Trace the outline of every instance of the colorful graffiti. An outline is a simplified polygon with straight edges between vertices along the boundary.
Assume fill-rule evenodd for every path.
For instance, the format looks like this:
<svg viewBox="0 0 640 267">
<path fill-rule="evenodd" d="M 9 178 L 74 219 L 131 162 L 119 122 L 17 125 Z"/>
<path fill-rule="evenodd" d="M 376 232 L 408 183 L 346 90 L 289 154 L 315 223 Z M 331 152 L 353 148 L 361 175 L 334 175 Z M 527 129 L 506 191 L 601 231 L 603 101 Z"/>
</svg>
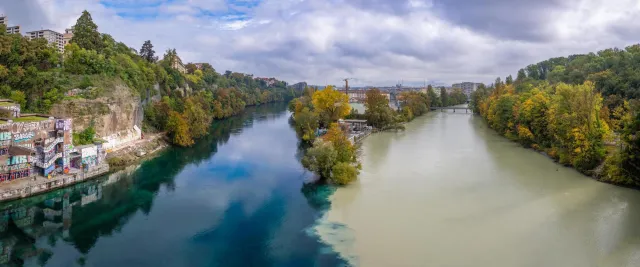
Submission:
<svg viewBox="0 0 640 267">
<path fill-rule="evenodd" d="M 55 169 L 55 165 L 51 164 L 53 165 L 51 165 L 46 168 L 45 167 L 44 174 L 46 176 L 47 176 L 52 173 Z"/>
<path fill-rule="evenodd" d="M 55 130 L 64 130 L 65 128 L 65 120 L 59 119 L 57 121 L 56 119 L 55 126 Z"/>
<path fill-rule="evenodd" d="M 82 156 L 82 157 L 97 156 L 97 147 L 95 146 L 90 146 L 92 147 L 83 148 L 81 152 Z"/>
<path fill-rule="evenodd" d="M 18 164 L 29 163 L 33 162 L 34 158 L 32 156 L 20 155 L 18 156 L 14 156 L 7 159 L 6 165 L 14 165 Z"/>
<path fill-rule="evenodd" d="M 23 143 L 21 144 L 16 144 L 16 146 L 25 148 L 34 149 L 34 147 L 33 143 Z"/>
<path fill-rule="evenodd" d="M 82 164 L 86 166 L 93 166 L 97 165 L 97 156 L 93 155 L 94 156 L 83 157 L 82 160 Z"/>
<path fill-rule="evenodd" d="M 9 181 L 24 177 L 26 177 L 30 176 L 31 172 L 30 169 L 24 169 L 26 170 L 15 171 L 17 172 L 5 173 L 1 173 L 0 176 L 0 182 Z"/>
<path fill-rule="evenodd" d="M 3 155 L 7 155 L 9 150 L 7 147 L 3 147 L 1 148 L 0 149 L 0 156 Z"/>
<path fill-rule="evenodd" d="M 27 132 L 25 133 L 20 133 L 16 134 L 14 138 L 14 142 L 21 142 L 29 140 L 33 138 L 34 137 L 34 133 L 32 132 Z"/>
<path fill-rule="evenodd" d="M 0 141 L 6 141 L 11 140 L 12 136 L 12 133 L 10 132 L 0 132 Z"/>
<path fill-rule="evenodd" d="M 3 172 L 7 172 L 16 171 L 29 168 L 31 167 L 31 164 L 29 163 L 20 163 L 22 164 L 8 165 L 4 165 L 0 166 L 0 171 Z"/>
</svg>

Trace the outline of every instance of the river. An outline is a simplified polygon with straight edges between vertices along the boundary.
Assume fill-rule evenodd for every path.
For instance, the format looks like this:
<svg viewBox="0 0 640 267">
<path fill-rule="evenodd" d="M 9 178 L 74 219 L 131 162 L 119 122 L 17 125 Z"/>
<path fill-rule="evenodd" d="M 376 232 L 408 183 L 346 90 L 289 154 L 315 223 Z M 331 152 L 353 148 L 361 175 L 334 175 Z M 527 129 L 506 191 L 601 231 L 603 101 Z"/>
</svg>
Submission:
<svg viewBox="0 0 640 267">
<path fill-rule="evenodd" d="M 406 131 L 378 133 L 366 138 L 362 145 L 362 158 L 363 170 L 357 183 L 337 190 L 331 197 L 331 208 L 316 227 L 322 238 L 354 265 L 367 266 L 527 266 L 640 266 L 640 192 L 598 182 L 553 162 L 545 156 L 511 142 L 489 129 L 481 118 L 463 113 L 433 112 L 417 118 L 406 126 Z"/>
<path fill-rule="evenodd" d="M 248 108 L 243 115 L 212 123 L 210 135 L 190 148 L 170 148 L 157 157 L 142 164 L 103 178 L 46 194 L 0 205 L 3 216 L 0 222 L 0 265 L 31 266 L 173 266 L 338 266 L 344 263 L 330 248 L 318 241 L 311 228 L 324 209 L 328 208 L 327 197 L 334 190 L 325 186 L 305 186 L 305 182 L 312 177 L 299 163 L 299 151 L 297 138 L 289 123 L 285 103 Z"/>
<path fill-rule="evenodd" d="M 311 184 L 312 175 L 300 166 L 301 148 L 288 120 L 285 103 L 249 108 L 242 115 L 213 123 L 210 135 L 190 148 L 170 148 L 153 159 L 102 178 L 26 199 L 0 204 L 0 265 L 33 266 L 339 266 L 347 264 L 368 266 L 640 266 L 640 194 L 636 191 L 600 183 L 555 164 L 545 157 L 508 141 L 487 128 L 482 120 L 471 115 L 434 112 L 415 119 L 404 132 L 388 132 L 371 135 L 362 144 L 363 171 L 357 183 L 341 188 Z"/>
</svg>

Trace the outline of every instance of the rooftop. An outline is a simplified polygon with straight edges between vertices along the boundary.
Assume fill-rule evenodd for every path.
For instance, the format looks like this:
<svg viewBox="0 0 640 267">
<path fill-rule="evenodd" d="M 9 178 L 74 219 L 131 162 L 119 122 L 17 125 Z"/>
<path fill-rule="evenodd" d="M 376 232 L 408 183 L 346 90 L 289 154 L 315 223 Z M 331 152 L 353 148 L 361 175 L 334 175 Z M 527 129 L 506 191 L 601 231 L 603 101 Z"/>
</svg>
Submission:
<svg viewBox="0 0 640 267">
<path fill-rule="evenodd" d="M 0 99 L 0 107 L 7 106 L 12 106 L 17 105 L 17 104 L 10 100 L 6 99 Z"/>
<path fill-rule="evenodd" d="M 34 122 L 46 120 L 49 118 L 37 116 L 23 116 L 25 117 L 20 117 L 12 119 L 14 123 L 15 122 Z"/>
</svg>

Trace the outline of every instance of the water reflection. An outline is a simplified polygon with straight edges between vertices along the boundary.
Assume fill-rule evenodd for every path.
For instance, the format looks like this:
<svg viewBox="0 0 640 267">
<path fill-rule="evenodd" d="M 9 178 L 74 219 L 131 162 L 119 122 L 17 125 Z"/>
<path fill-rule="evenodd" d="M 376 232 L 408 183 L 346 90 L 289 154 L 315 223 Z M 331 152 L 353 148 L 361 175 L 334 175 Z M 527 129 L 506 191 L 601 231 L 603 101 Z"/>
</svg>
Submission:
<svg viewBox="0 0 640 267">
<path fill-rule="evenodd" d="M 299 165 L 297 140 L 287 121 L 286 104 L 256 107 L 240 116 L 216 122 L 211 127 L 212 134 L 201 140 L 192 148 L 171 148 L 152 160 L 93 181 L 45 194 L 0 205 L 3 216 L 0 225 L 1 246 L 0 265 L 25 266 L 49 265 L 54 266 L 285 266 L 337 266 L 343 262 L 304 231 L 311 225 L 326 205 L 314 205 L 313 190 L 303 186 L 310 175 Z"/>
</svg>

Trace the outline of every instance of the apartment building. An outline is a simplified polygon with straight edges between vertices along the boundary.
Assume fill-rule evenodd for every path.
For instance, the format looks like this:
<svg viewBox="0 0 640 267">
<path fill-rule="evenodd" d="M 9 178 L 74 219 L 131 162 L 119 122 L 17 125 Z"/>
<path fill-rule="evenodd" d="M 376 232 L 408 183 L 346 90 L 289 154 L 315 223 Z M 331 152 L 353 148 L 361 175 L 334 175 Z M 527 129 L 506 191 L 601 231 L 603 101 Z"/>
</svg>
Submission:
<svg viewBox="0 0 640 267">
<path fill-rule="evenodd" d="M 103 161 L 106 154 L 99 144 L 80 147 L 74 147 L 72 140 L 72 120 L 68 118 L 56 118 L 52 116 L 40 114 L 21 114 L 19 105 L 9 100 L 0 100 L 0 148 L 0 184 L 9 181 L 37 176 L 51 177 L 64 174 L 86 172 L 97 166 Z"/>
<path fill-rule="evenodd" d="M 19 25 L 13 26 L 8 26 L 8 20 L 7 16 L 0 16 L 0 24 L 3 24 L 7 26 L 6 29 L 6 33 L 11 34 L 19 34 L 21 29 Z"/>
<path fill-rule="evenodd" d="M 10 26 L 12 27 L 7 27 L 6 29 L 6 33 L 11 34 L 19 34 L 21 33 L 21 29 L 20 26 Z"/>
<path fill-rule="evenodd" d="M 181 59 L 177 56 L 174 57 L 172 64 L 172 68 L 177 70 L 182 73 L 187 73 L 186 67 L 184 65 Z"/>
<path fill-rule="evenodd" d="M 63 34 L 50 30 L 46 29 L 48 30 L 44 30 L 28 32 L 26 34 L 30 39 L 43 38 L 45 39 L 62 53 L 64 52 L 64 49 L 65 43 Z"/>
<path fill-rule="evenodd" d="M 461 89 L 469 99 L 471 93 L 475 92 L 480 85 L 482 85 L 482 83 L 464 82 L 460 83 L 456 83 L 452 85 L 452 89 Z"/>
</svg>

